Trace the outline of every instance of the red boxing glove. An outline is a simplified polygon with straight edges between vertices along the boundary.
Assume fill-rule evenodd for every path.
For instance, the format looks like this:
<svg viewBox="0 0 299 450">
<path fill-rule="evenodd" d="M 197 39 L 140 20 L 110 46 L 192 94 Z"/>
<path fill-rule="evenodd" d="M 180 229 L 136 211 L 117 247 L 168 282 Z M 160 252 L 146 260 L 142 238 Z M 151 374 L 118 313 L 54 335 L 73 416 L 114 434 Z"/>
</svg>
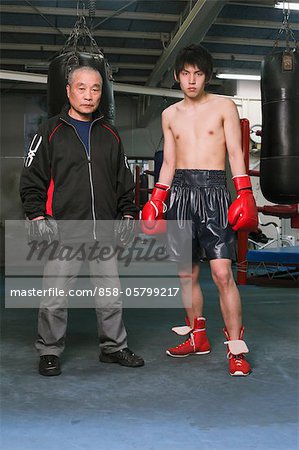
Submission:
<svg viewBox="0 0 299 450">
<path fill-rule="evenodd" d="M 237 198 L 233 202 L 229 208 L 228 213 L 228 219 L 229 223 L 234 231 L 248 231 L 246 232 L 256 231 L 258 224 L 258 214 L 256 205 L 254 197 L 252 191 L 252 187 L 249 175 L 242 175 L 233 177 L 233 181 L 237 192 Z"/>
<path fill-rule="evenodd" d="M 169 195 L 170 186 L 164 184 L 156 183 L 154 188 L 150 199 L 145 205 L 142 211 L 141 216 L 141 228 L 143 233 L 150 235 L 165 233 L 167 229 L 167 224 L 164 215 L 167 210 L 166 202 Z"/>
</svg>

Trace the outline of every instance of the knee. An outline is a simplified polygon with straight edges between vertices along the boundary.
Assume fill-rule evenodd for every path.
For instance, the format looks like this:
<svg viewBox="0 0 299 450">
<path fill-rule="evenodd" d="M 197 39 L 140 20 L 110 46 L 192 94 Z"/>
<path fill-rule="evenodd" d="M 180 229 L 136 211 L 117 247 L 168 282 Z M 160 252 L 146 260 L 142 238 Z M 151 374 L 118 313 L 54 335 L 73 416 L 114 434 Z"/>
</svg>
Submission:
<svg viewBox="0 0 299 450">
<path fill-rule="evenodd" d="M 217 287 L 221 289 L 225 289 L 229 287 L 229 286 L 233 281 L 233 276 L 231 270 L 227 270 L 225 267 L 224 269 L 220 269 L 212 271 L 212 277 Z"/>
<path fill-rule="evenodd" d="M 194 284 L 198 283 L 198 274 L 197 272 L 193 270 L 189 272 L 190 271 L 186 271 L 182 270 L 183 271 L 179 271 L 179 276 L 180 282 L 182 286 L 187 285 L 191 284 L 190 283 Z"/>
</svg>

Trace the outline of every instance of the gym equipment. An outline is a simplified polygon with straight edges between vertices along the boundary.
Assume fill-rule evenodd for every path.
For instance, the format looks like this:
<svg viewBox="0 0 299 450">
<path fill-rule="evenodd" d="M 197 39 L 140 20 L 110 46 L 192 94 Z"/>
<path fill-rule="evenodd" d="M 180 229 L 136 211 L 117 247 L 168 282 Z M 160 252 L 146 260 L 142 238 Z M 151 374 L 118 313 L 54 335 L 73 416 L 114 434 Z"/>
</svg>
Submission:
<svg viewBox="0 0 299 450">
<path fill-rule="evenodd" d="M 265 57 L 262 63 L 261 80 L 262 106 L 262 124 L 263 122 L 260 171 L 261 177 L 261 189 L 266 199 L 274 203 L 283 204 L 299 203 L 299 129 L 298 125 L 299 109 L 299 55 L 294 35 L 288 22 L 288 16 L 285 16 L 279 35 L 284 31 L 286 35 L 286 46 L 284 50 L 274 51 Z M 293 49 L 289 43 L 291 37 L 295 42 Z M 275 45 L 279 42 L 277 38 Z"/>
<path fill-rule="evenodd" d="M 104 55 L 98 47 L 87 26 L 86 21 L 84 16 L 80 16 L 74 26 L 74 28 L 61 51 L 50 63 L 48 74 L 48 111 L 49 117 L 59 114 L 63 106 L 67 101 L 66 89 L 65 89 L 69 72 L 75 67 L 80 66 L 89 66 L 97 69 L 100 73 L 103 80 L 102 95 L 100 105 L 100 109 L 109 123 L 113 124 L 115 115 L 115 111 L 113 91 L 112 71 Z M 83 39 L 83 50 L 79 48 L 79 41 Z M 86 51 L 86 40 L 89 39 L 89 51 Z"/>
<path fill-rule="evenodd" d="M 293 287 L 299 284 L 299 247 L 292 245 L 290 241 L 288 247 L 281 246 L 288 243 L 280 234 L 277 238 L 277 242 L 280 246 L 276 248 L 268 248 L 268 245 L 258 247 L 260 250 L 252 250 L 248 251 L 248 233 L 241 231 L 238 234 L 237 246 L 238 244 L 237 259 L 237 280 L 239 285 L 254 284 L 264 285 L 264 284 Z M 272 205 L 258 206 L 258 212 L 267 215 L 290 219 L 292 228 L 299 228 L 299 212 L 297 203 L 290 205 Z M 250 131 L 248 119 L 241 119 L 242 139 L 242 143 L 245 165 L 248 173 L 252 176 L 260 176 L 260 172 L 256 170 L 249 170 L 249 139 Z M 254 273 L 249 276 L 249 264 L 250 268 L 255 267 Z M 273 241 L 269 241 L 269 245 L 273 243 Z"/>
</svg>

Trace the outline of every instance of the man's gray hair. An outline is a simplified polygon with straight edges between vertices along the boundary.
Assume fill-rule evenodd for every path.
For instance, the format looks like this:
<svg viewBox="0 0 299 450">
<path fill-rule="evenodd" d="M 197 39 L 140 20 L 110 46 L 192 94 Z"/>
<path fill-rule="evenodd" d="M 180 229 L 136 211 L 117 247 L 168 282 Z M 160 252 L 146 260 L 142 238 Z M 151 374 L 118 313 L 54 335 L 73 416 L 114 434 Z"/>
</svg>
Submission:
<svg viewBox="0 0 299 450">
<path fill-rule="evenodd" d="M 73 82 L 74 74 L 78 71 L 85 71 L 94 72 L 98 74 L 99 75 L 101 87 L 102 87 L 103 83 L 103 79 L 100 73 L 96 68 L 89 66 L 75 66 L 75 67 L 71 69 L 68 75 L 68 83 L 70 86 Z"/>
</svg>

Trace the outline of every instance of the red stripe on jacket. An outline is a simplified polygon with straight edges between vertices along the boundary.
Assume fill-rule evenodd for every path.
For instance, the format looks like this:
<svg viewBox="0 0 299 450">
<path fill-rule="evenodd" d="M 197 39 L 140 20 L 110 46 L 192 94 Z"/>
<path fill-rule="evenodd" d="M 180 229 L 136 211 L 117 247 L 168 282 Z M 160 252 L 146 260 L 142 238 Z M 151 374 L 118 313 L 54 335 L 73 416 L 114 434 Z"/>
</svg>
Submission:
<svg viewBox="0 0 299 450">
<path fill-rule="evenodd" d="M 47 193 L 46 210 L 46 214 L 53 216 L 52 203 L 54 191 L 54 183 L 53 178 L 51 178 Z"/>
<path fill-rule="evenodd" d="M 117 140 L 118 144 L 120 143 L 120 139 L 118 135 L 108 126 L 104 124 L 101 124 L 101 126 L 107 129 L 114 135 Z"/>
<path fill-rule="evenodd" d="M 52 177 L 51 178 L 47 193 L 46 208 L 46 214 L 53 216 L 53 210 L 52 206 L 54 190 L 54 181 Z M 54 129 L 50 135 L 48 139 L 48 143 L 50 143 L 53 137 L 56 132 L 60 127 L 62 124 L 63 123 L 59 123 Z"/>
<path fill-rule="evenodd" d="M 54 129 L 50 135 L 48 139 L 48 143 L 50 143 L 52 139 L 52 138 L 55 133 L 59 128 L 59 127 L 63 125 L 62 123 L 61 123 L 57 125 Z"/>
</svg>

